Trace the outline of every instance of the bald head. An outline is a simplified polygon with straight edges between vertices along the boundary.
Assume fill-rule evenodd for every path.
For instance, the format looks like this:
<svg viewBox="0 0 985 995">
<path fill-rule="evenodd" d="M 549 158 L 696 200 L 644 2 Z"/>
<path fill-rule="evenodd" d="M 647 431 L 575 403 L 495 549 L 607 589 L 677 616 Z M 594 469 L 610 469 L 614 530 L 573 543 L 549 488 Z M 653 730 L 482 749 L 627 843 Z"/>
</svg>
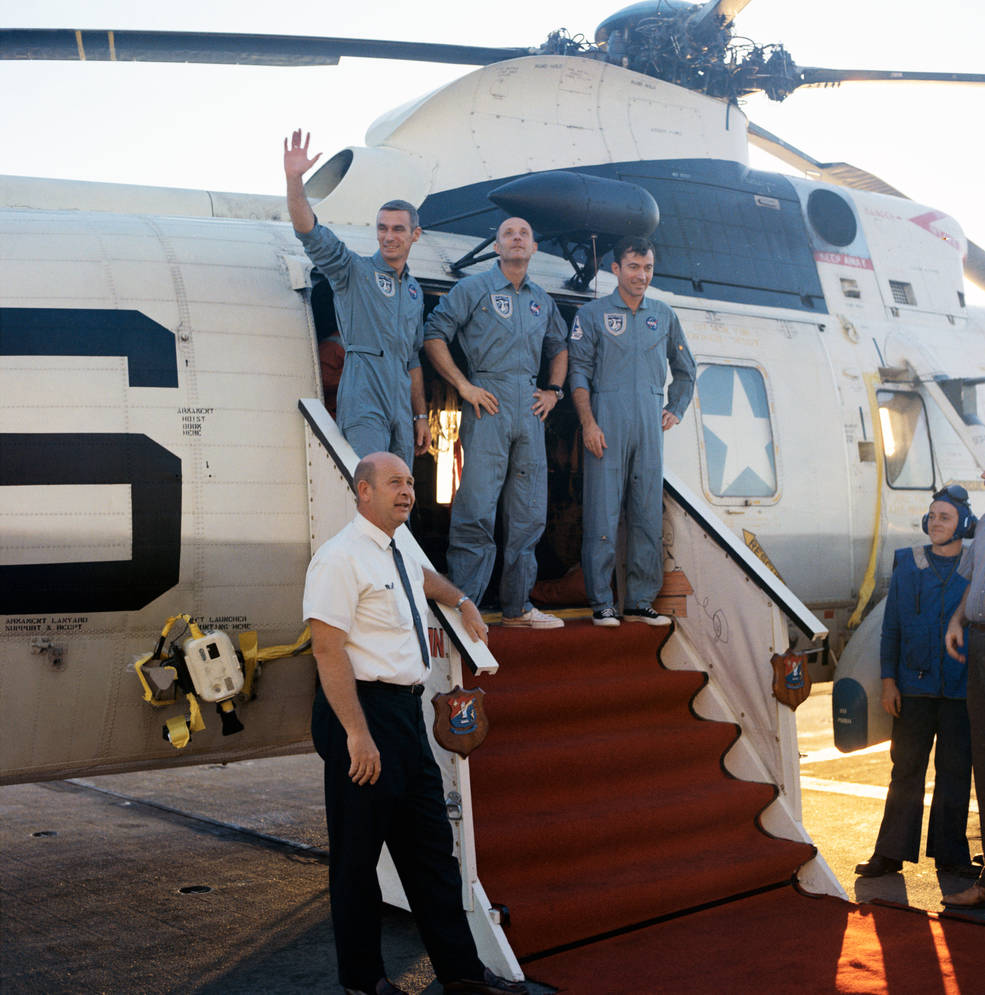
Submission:
<svg viewBox="0 0 985 995">
<path fill-rule="evenodd" d="M 357 465 L 354 475 L 354 482 L 357 494 L 357 510 L 368 520 L 385 532 L 392 536 L 397 527 L 407 521 L 415 501 L 414 478 L 404 461 L 394 454 L 386 452 L 376 452 L 363 457 Z"/>
<path fill-rule="evenodd" d="M 535 242 L 531 225 L 524 218 L 512 217 L 504 220 L 498 227 L 494 248 L 503 264 L 525 268 L 530 259 L 537 250 L 537 243 Z"/>
</svg>

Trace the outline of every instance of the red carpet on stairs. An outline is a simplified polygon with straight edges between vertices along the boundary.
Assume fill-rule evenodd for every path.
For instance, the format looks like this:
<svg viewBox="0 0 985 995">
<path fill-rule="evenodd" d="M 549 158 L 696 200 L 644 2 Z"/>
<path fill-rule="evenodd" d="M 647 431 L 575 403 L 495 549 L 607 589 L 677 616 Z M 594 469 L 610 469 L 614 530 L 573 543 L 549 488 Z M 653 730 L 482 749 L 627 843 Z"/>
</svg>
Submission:
<svg viewBox="0 0 985 995">
<path fill-rule="evenodd" d="M 703 674 L 664 670 L 656 656 L 669 631 L 635 624 L 604 630 L 585 621 L 546 631 L 492 630 L 489 644 L 502 667 L 486 684 L 490 737 L 470 758 L 479 876 L 491 901 L 509 907 L 508 938 L 531 978 L 573 995 L 675 993 L 911 993 L 951 995 L 985 992 L 985 932 L 980 925 L 893 907 L 860 906 L 834 898 L 803 895 L 790 883 L 797 868 L 814 854 L 810 845 L 771 838 L 757 826 L 757 816 L 774 796 L 773 786 L 737 781 L 725 773 L 720 760 L 739 732 L 733 725 L 699 720 L 688 705 L 705 681 Z"/>
<path fill-rule="evenodd" d="M 738 781 L 725 773 L 720 759 L 738 734 L 734 726 L 697 719 L 688 704 L 705 682 L 703 674 L 664 670 L 656 654 L 669 630 L 636 624 L 608 630 L 582 620 L 551 631 L 492 629 L 489 646 L 501 664 L 500 672 L 487 683 L 486 707 L 492 729 L 488 739 L 470 758 L 479 876 L 491 901 L 509 907 L 507 935 L 518 957 L 526 957 L 789 880 L 814 851 L 809 845 L 771 838 L 757 827 L 757 815 L 775 796 L 774 786 Z"/>
</svg>

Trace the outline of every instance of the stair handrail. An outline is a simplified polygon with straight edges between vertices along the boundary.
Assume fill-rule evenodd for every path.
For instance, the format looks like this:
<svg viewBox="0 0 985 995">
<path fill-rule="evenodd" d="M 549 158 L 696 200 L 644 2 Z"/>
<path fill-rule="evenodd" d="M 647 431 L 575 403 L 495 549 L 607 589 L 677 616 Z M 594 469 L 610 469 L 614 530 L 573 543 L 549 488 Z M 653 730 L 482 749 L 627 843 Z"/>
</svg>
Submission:
<svg viewBox="0 0 985 995">
<path fill-rule="evenodd" d="M 772 599 L 784 613 L 812 642 L 827 637 L 828 629 L 780 578 L 742 542 L 706 501 L 689 488 L 672 468 L 664 466 L 664 491 L 692 517 L 696 520 L 713 540 L 736 561 L 740 569 Z"/>
</svg>

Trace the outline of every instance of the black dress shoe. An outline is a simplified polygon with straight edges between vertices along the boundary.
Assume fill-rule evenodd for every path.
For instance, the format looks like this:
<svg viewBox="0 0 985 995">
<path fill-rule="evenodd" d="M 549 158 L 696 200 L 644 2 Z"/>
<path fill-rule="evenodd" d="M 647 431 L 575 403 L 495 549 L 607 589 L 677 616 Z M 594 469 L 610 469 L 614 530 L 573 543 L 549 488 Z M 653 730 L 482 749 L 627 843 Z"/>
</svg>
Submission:
<svg viewBox="0 0 985 995">
<path fill-rule="evenodd" d="M 902 862 L 894 859 L 888 858 L 876 853 L 866 862 L 856 865 L 855 874 L 864 877 L 879 877 L 887 874 L 902 871 Z"/>
<path fill-rule="evenodd" d="M 444 984 L 444 992 L 448 995 L 455 993 L 459 995 L 530 995 L 526 986 L 523 982 L 510 981 L 495 974 L 487 968 L 484 967 L 483 980 L 460 979 Z"/>
</svg>

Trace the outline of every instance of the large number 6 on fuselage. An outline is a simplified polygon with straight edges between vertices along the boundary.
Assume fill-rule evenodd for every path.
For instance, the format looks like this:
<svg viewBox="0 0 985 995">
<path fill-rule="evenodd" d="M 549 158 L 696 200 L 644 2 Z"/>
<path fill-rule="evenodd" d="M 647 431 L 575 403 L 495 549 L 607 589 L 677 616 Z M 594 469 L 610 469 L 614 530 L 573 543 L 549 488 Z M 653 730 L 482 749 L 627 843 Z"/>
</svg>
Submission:
<svg viewBox="0 0 985 995">
<path fill-rule="evenodd" d="M 178 582 L 180 555 L 182 460 L 145 435 L 122 433 L 0 433 L 0 486 L 129 485 L 131 494 L 132 554 L 130 559 L 88 562 L 0 565 L 0 614 L 79 613 L 138 610 Z M 0 308 L 0 356 L 126 356 L 129 387 L 178 388 L 178 369 L 174 333 L 139 312 L 130 310 L 86 309 Z"/>
</svg>

